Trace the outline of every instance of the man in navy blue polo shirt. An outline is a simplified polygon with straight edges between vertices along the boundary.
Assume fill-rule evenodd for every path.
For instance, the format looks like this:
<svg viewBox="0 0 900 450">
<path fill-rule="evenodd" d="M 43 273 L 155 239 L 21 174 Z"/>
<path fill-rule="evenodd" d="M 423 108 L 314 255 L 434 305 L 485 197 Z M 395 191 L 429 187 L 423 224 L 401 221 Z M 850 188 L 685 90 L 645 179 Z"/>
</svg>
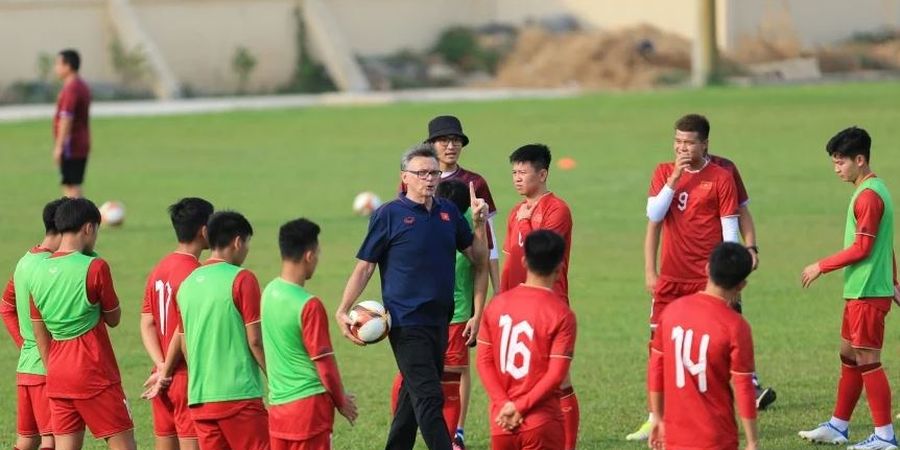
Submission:
<svg viewBox="0 0 900 450">
<path fill-rule="evenodd" d="M 431 144 L 421 144 L 406 152 L 401 161 L 401 180 L 407 187 L 406 193 L 379 208 L 371 217 L 367 235 L 357 255 L 358 262 L 348 281 L 336 317 L 344 336 L 358 345 L 365 344 L 350 333 L 351 322 L 347 314 L 366 286 L 378 265 L 380 273 L 383 301 L 392 317 L 393 326 L 389 335 L 390 344 L 403 379 L 395 414 L 386 445 L 386 450 L 411 450 L 415 443 L 417 427 L 420 431 L 429 450 L 451 450 L 451 440 L 442 416 L 443 400 L 441 379 L 448 336 L 448 325 L 453 314 L 456 252 L 461 251 L 472 261 L 475 272 L 475 290 L 486 294 L 488 278 L 487 243 L 485 227 L 487 209 L 485 201 L 475 197 L 474 186 L 470 185 L 474 231 L 452 202 L 433 196 L 441 174 L 436 155 Z"/>
</svg>

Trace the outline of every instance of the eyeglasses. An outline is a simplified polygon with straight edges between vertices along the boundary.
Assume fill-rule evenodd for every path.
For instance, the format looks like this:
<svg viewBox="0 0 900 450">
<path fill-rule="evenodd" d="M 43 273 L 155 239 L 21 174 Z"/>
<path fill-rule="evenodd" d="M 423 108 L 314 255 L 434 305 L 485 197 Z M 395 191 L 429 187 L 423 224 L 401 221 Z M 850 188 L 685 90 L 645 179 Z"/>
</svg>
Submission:
<svg viewBox="0 0 900 450">
<path fill-rule="evenodd" d="M 452 143 L 456 146 L 461 146 L 463 143 L 463 139 L 458 136 L 443 136 L 435 139 L 435 142 L 445 146 Z"/>
<path fill-rule="evenodd" d="M 424 170 L 413 171 L 411 170 L 404 170 L 404 172 L 410 173 L 414 175 L 421 180 L 426 180 L 430 176 L 434 178 L 440 177 L 443 171 L 437 170 L 432 171 Z"/>
</svg>

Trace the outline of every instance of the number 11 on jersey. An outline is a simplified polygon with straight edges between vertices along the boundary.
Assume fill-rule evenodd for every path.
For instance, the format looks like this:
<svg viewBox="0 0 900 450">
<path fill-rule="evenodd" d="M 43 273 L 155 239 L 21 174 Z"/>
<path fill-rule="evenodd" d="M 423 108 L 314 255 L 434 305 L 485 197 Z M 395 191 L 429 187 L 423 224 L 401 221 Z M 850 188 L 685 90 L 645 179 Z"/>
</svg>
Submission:
<svg viewBox="0 0 900 450">
<path fill-rule="evenodd" d="M 170 284 L 161 280 L 157 280 L 155 283 L 155 288 L 158 298 L 159 324 L 160 334 L 165 335 L 167 328 L 168 317 L 167 317 L 172 296 L 172 288 Z"/>
</svg>

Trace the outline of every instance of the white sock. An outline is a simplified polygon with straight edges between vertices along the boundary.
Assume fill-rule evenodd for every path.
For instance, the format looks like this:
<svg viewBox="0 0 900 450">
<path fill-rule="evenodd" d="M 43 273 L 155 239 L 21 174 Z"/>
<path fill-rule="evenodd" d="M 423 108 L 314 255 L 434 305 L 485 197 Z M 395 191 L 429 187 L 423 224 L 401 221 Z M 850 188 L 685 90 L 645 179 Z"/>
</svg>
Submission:
<svg viewBox="0 0 900 450">
<path fill-rule="evenodd" d="M 846 432 L 849 427 L 849 422 L 835 417 L 834 416 L 828 421 L 831 425 L 842 432 Z"/>
<path fill-rule="evenodd" d="M 894 439 L 894 432 L 892 424 L 888 424 L 880 427 L 875 427 L 875 434 L 880 438 L 889 441 Z"/>
<path fill-rule="evenodd" d="M 654 417 L 654 415 L 651 411 L 651 413 L 649 413 L 647 421 L 649 422 L 653 421 Z"/>
</svg>

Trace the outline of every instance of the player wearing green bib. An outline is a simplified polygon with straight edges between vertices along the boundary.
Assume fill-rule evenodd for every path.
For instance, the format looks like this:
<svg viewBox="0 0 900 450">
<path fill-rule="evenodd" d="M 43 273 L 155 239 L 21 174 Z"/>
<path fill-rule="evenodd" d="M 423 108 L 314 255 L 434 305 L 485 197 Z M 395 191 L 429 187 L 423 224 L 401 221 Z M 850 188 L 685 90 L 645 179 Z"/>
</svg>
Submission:
<svg viewBox="0 0 900 450">
<path fill-rule="evenodd" d="M 105 439 L 110 449 L 136 449 L 130 411 L 122 388 L 119 370 L 106 327 L 116 327 L 122 318 L 108 263 L 94 254 L 100 221 L 100 212 L 91 200 L 83 199 L 68 199 L 58 206 L 54 219 L 55 227 L 62 234 L 59 249 L 48 258 L 37 261 L 27 284 L 35 340 L 46 369 L 46 390 L 51 410 L 51 422 L 56 448 L 81 449 L 86 426 L 97 439 Z"/>
<path fill-rule="evenodd" d="M 843 268 L 845 307 L 841 334 L 842 340 L 840 354 L 842 365 L 835 408 L 831 419 L 814 429 L 798 433 L 803 438 L 818 443 L 841 444 L 849 441 L 849 419 L 864 388 L 876 430 L 868 438 L 847 448 L 862 450 L 897 450 L 898 446 L 891 422 L 891 393 L 889 383 L 881 364 L 880 355 L 884 337 L 885 317 L 890 310 L 892 300 L 900 302 L 900 293 L 898 289 L 893 248 L 893 204 L 885 183 L 873 173 L 869 165 L 871 140 L 867 132 L 861 128 L 851 127 L 833 136 L 826 146 L 838 177 L 856 186 L 848 209 L 844 237 L 844 250 L 810 265 L 803 270 L 801 277 L 803 287 L 808 287 L 822 274 Z"/>
<path fill-rule="evenodd" d="M 46 372 L 37 347 L 30 317 L 29 297 L 27 287 L 37 262 L 48 257 L 59 248 L 60 235 L 55 226 L 54 217 L 59 204 L 66 200 L 65 198 L 52 201 L 45 205 L 42 216 L 44 224 L 45 234 L 41 243 L 34 247 L 19 260 L 0 302 L 0 314 L 9 334 L 20 351 L 16 372 L 17 392 L 17 439 L 15 445 L 16 449 L 53 448 L 52 428 L 50 422 L 50 406 L 45 390 Z"/>
<path fill-rule="evenodd" d="M 249 241 L 254 231 L 246 218 L 237 212 L 223 211 L 212 215 L 207 225 L 207 233 L 211 254 L 208 260 L 184 279 L 175 295 L 181 318 L 188 374 L 188 401 L 201 449 L 269 450 L 268 416 L 262 401 L 263 389 L 260 371 L 266 369 L 260 325 L 260 291 L 257 279 L 249 270 L 240 267 L 249 253 Z M 171 376 L 173 362 L 167 358 L 163 369 L 165 377 Z"/>
<path fill-rule="evenodd" d="M 281 275 L 269 283 L 263 292 L 261 313 L 263 340 L 265 348 L 270 410 L 269 429 L 273 450 L 330 450 L 335 408 L 353 424 L 358 414 L 354 398 L 344 392 L 328 330 L 327 314 L 321 301 L 305 289 L 305 284 L 313 275 L 317 266 L 320 252 L 318 242 L 319 226 L 305 219 L 297 219 L 284 224 L 279 231 L 279 245 L 282 261 Z"/>
</svg>

